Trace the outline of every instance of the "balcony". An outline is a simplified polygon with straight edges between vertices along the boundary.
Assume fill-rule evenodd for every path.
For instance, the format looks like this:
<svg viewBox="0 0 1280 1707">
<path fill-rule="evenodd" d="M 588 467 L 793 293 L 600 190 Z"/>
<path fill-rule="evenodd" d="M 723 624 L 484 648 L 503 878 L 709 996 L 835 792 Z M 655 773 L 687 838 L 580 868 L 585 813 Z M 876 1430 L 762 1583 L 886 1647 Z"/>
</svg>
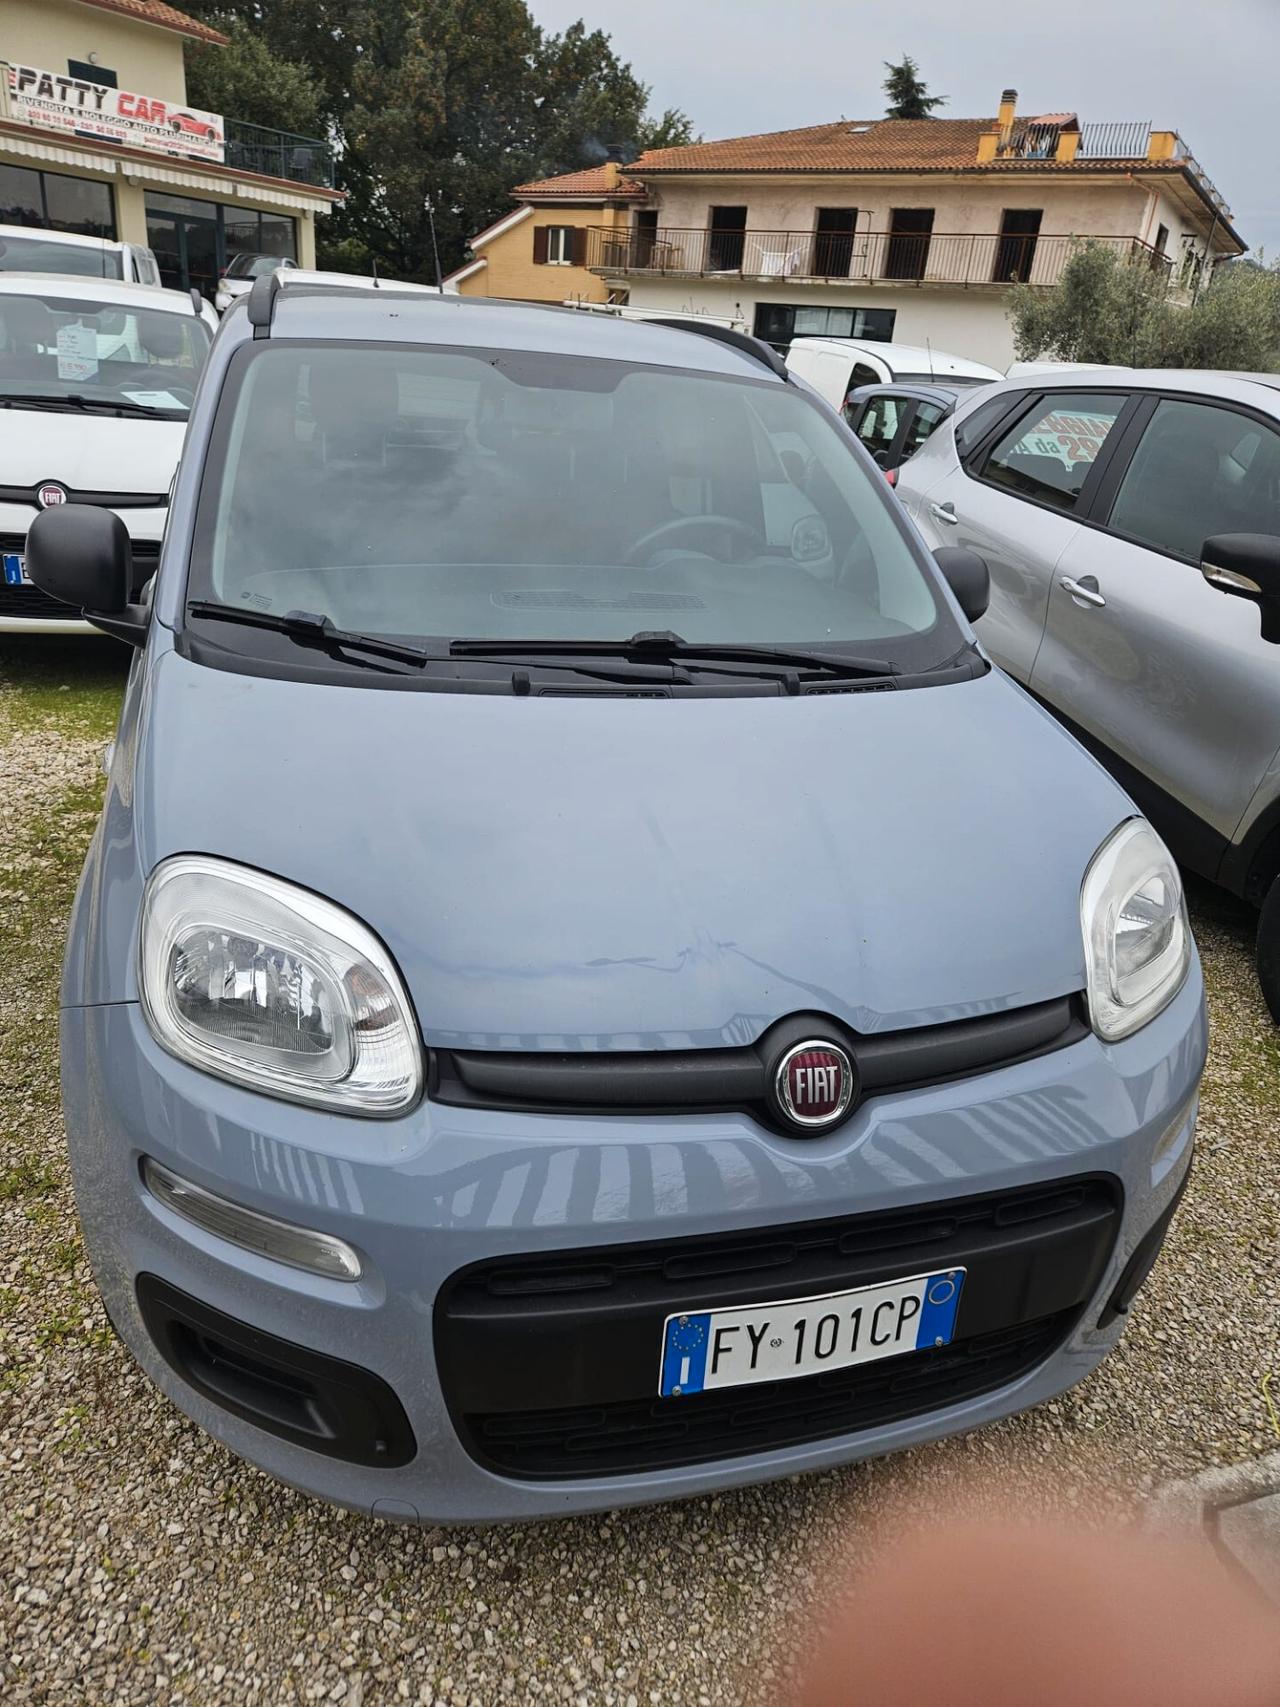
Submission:
<svg viewBox="0 0 1280 1707">
<path fill-rule="evenodd" d="M 1019 282 L 1050 286 L 1058 281 L 1069 257 L 1085 243 L 1100 244 L 1169 278 L 1172 261 L 1138 239 L 1117 236 L 881 233 L 815 233 L 811 231 L 731 231 L 660 227 L 650 232 L 592 228 L 588 235 L 586 266 L 602 274 L 770 281 L 848 282 L 863 285 L 974 287 L 1003 287 Z"/>
<path fill-rule="evenodd" d="M 243 171 L 323 188 L 332 188 L 334 184 L 334 156 L 332 147 L 325 141 L 227 118 L 225 125 L 225 162 L 229 166 Z"/>
</svg>

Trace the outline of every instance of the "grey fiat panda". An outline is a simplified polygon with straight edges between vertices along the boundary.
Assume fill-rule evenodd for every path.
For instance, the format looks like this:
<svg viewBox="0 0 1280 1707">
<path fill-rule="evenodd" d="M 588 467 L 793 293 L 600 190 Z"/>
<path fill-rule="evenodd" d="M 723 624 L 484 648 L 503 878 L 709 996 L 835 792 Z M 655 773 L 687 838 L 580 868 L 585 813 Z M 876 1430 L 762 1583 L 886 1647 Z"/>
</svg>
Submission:
<svg viewBox="0 0 1280 1707">
<path fill-rule="evenodd" d="M 130 604 L 129 539 L 117 517 L 80 504 L 35 522 L 27 562 L 36 583 L 136 647 L 106 795 L 72 918 L 62 997 L 63 1096 L 84 1233 L 110 1318 L 151 1379 L 201 1426 L 280 1479 L 352 1508 L 409 1521 L 516 1519 L 665 1499 L 839 1463 L 972 1428 L 1049 1398 L 1087 1374 L 1114 1345 L 1187 1181 L 1206 1041 L 1201 978 L 1174 863 L 1118 786 L 981 653 L 970 626 L 986 601 L 985 566 L 966 552 L 927 552 L 873 463 L 839 419 L 755 341 L 706 327 L 604 322 L 568 311 L 280 283 L 266 277 L 226 317 L 199 385 L 154 585 Z"/>
</svg>

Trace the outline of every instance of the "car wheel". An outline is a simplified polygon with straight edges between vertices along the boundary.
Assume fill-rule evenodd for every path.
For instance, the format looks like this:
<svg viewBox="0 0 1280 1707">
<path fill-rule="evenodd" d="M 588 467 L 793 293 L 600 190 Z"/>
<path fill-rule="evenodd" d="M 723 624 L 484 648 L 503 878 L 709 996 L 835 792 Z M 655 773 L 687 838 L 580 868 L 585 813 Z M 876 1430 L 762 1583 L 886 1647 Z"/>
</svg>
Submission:
<svg viewBox="0 0 1280 1707">
<path fill-rule="evenodd" d="M 1272 883 L 1263 905 L 1259 920 L 1256 950 L 1258 973 L 1263 995 L 1273 1020 L 1280 1026 L 1280 875 Z"/>
</svg>

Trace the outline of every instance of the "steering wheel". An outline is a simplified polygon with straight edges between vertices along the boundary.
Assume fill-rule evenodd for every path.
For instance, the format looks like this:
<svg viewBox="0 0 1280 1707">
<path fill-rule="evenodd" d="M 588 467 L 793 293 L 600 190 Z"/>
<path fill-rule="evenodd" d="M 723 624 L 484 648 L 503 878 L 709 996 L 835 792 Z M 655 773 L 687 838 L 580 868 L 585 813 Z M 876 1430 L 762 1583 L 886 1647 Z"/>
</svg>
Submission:
<svg viewBox="0 0 1280 1707">
<path fill-rule="evenodd" d="M 762 550 L 767 550 L 767 542 L 754 528 L 734 517 L 713 513 L 695 516 L 678 517 L 648 531 L 633 543 L 622 559 L 625 565 L 636 563 L 641 556 L 685 533 L 716 531 L 726 532 Z"/>
</svg>

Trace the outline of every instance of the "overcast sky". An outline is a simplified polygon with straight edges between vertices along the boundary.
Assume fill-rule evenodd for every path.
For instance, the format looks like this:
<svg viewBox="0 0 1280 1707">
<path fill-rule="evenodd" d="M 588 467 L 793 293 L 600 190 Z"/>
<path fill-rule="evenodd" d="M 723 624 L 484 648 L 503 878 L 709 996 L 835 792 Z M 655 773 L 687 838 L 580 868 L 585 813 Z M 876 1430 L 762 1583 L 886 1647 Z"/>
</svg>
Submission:
<svg viewBox="0 0 1280 1707">
<path fill-rule="evenodd" d="M 556 31 L 579 18 L 610 33 L 617 51 L 652 88 L 653 108 L 682 107 L 705 139 L 884 114 L 881 61 L 912 54 L 932 91 L 949 97 L 939 116 L 994 116 L 1003 86 L 1017 87 L 1022 114 L 1075 109 L 1083 121 L 1145 120 L 1180 131 L 1234 212 L 1237 229 L 1252 247 L 1280 257 L 1280 0 L 1165 0 L 933 0 L 600 0 L 529 0 L 538 23 Z"/>
</svg>

